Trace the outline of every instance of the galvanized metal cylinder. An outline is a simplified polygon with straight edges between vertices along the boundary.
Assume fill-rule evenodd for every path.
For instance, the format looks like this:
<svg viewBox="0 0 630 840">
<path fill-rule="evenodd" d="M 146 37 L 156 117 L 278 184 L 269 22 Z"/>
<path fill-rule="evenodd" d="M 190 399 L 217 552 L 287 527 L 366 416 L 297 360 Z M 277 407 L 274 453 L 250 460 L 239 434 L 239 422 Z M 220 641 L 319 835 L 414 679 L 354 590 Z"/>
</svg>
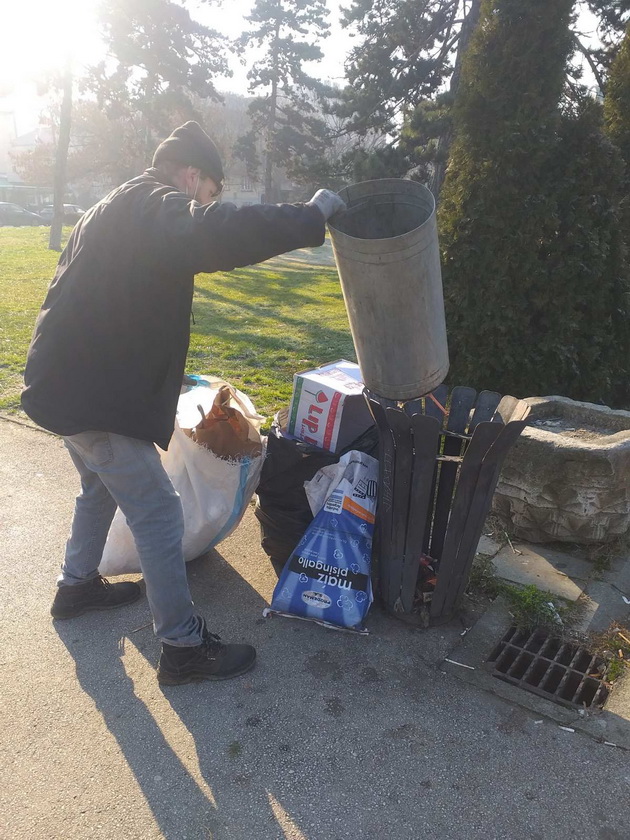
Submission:
<svg viewBox="0 0 630 840">
<path fill-rule="evenodd" d="M 339 192 L 349 208 L 329 221 L 329 229 L 358 360 L 366 386 L 372 391 L 387 398 L 401 400 L 424 395 L 442 383 L 448 371 L 449 363 L 434 198 L 427 188 L 416 182 L 399 179 L 381 179 L 352 185 Z"/>
</svg>

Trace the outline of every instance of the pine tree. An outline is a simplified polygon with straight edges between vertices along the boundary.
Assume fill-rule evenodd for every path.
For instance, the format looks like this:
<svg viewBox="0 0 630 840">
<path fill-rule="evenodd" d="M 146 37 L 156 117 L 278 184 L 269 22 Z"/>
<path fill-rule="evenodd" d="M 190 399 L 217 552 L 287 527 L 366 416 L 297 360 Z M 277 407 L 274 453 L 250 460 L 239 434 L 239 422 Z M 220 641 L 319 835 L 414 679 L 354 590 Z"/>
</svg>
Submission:
<svg viewBox="0 0 630 840">
<path fill-rule="evenodd" d="M 462 60 L 478 21 L 481 0 L 354 0 L 345 12 L 344 23 L 356 31 L 357 40 L 348 57 L 347 69 L 350 83 L 337 110 L 348 119 L 350 130 L 368 129 L 374 125 L 388 126 L 394 144 L 399 144 L 411 176 L 428 184 L 438 199 L 452 142 L 452 120 L 450 110 L 457 93 Z M 582 65 L 585 59 L 603 94 L 607 70 L 630 10 L 629 0 L 575 0 L 571 49 L 577 59 L 567 63 L 565 96 L 579 102 L 587 90 Z M 578 12 L 587 8 L 597 16 L 599 43 L 591 43 L 580 35 Z"/>
<path fill-rule="evenodd" d="M 600 87 L 603 94 L 612 61 L 616 56 L 620 40 L 622 39 L 630 18 L 630 0 L 579 0 L 576 9 L 587 8 L 597 19 L 597 40 L 587 46 L 580 40 L 579 48 L 586 56 L 596 77 L 602 78 L 604 83 Z M 576 38 L 580 39 L 580 34 L 576 32 Z"/>
<path fill-rule="evenodd" d="M 406 168 L 414 170 L 413 177 L 428 182 L 436 197 L 440 192 L 452 137 L 449 120 L 434 120 L 436 106 L 444 113 L 444 105 L 452 101 L 458 87 L 462 60 L 478 19 L 481 0 L 355 0 L 345 12 L 344 24 L 357 30 L 359 42 L 350 52 L 347 64 L 349 84 L 335 110 L 347 119 L 349 130 L 360 131 L 386 127 L 396 142 L 400 139 L 400 157 L 406 157 Z M 404 121 L 403 135 L 399 138 L 399 130 Z"/>
<path fill-rule="evenodd" d="M 325 86 L 306 72 L 305 63 L 320 60 L 324 55 L 316 42 L 328 34 L 325 0 L 256 0 L 247 20 L 253 27 L 241 36 L 239 42 L 241 49 L 264 50 L 263 55 L 253 64 L 248 73 L 250 92 L 256 95 L 249 108 L 253 128 L 240 139 L 239 150 L 253 174 L 260 163 L 260 152 L 263 156 L 265 200 L 272 203 L 280 198 L 276 174 L 277 168 L 283 168 L 297 181 L 308 179 L 311 169 L 325 148 L 327 131 L 317 98 L 326 92 Z"/>
<path fill-rule="evenodd" d="M 193 96 L 217 100 L 221 98 L 215 86 L 215 78 L 229 74 L 225 41 L 218 33 L 194 19 L 181 0 L 103 0 L 100 7 L 103 35 L 110 54 L 108 60 L 93 68 L 88 84 L 96 93 L 100 104 L 111 118 L 129 120 L 141 113 L 143 122 L 142 145 L 145 156 L 153 150 L 157 138 L 169 132 L 175 123 L 194 117 Z"/>
<path fill-rule="evenodd" d="M 355 29 L 359 40 L 349 53 L 347 67 L 349 84 L 345 92 L 345 103 L 340 110 L 353 119 L 354 129 L 386 125 L 395 126 L 405 110 L 415 106 L 444 86 L 453 71 L 452 56 L 457 54 L 462 25 L 470 15 L 476 16 L 480 0 L 362 0 L 354 0 L 344 12 L 343 25 Z"/>
</svg>

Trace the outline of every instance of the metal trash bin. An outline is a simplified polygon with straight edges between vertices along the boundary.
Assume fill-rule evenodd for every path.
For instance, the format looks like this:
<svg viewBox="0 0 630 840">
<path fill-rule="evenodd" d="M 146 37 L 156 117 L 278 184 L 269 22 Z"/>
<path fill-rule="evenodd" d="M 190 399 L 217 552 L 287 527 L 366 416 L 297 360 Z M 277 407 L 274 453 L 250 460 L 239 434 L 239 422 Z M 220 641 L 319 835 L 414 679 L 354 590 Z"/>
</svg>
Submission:
<svg viewBox="0 0 630 840">
<path fill-rule="evenodd" d="M 383 397 L 400 400 L 428 393 L 442 383 L 447 374 L 449 365 L 434 197 L 428 189 L 417 182 L 400 179 L 382 179 L 352 185 L 339 192 L 349 209 L 332 217 L 328 225 L 358 359 L 366 387 Z"/>
<path fill-rule="evenodd" d="M 376 520 L 375 551 L 378 585 L 385 609 L 396 617 L 420 626 L 443 623 L 453 617 L 465 592 L 474 558 L 505 456 L 525 426 L 530 407 L 525 401 L 488 391 L 477 393 L 473 388 L 440 386 L 432 394 L 400 404 L 371 393 L 366 394 L 379 431 L 380 455 L 379 496 Z"/>
</svg>

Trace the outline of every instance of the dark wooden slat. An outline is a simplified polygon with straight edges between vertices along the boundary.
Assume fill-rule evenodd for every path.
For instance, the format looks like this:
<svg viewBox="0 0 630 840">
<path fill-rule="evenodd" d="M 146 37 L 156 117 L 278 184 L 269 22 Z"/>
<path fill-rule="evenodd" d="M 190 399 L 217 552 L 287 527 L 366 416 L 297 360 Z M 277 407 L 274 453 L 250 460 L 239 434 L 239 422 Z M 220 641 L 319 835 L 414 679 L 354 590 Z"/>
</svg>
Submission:
<svg viewBox="0 0 630 840">
<path fill-rule="evenodd" d="M 496 392 L 490 391 L 482 391 L 478 396 L 469 429 L 471 433 L 480 422 L 484 422 L 491 421 L 497 407 L 500 403 L 501 399 L 501 395 Z"/>
<path fill-rule="evenodd" d="M 477 392 L 472 388 L 465 386 L 456 386 L 451 393 L 448 422 L 447 426 L 448 430 L 464 434 L 467 430 L 470 412 L 474 405 Z"/>
<path fill-rule="evenodd" d="M 413 461 L 413 446 L 410 418 L 400 409 L 387 408 L 385 414 L 394 439 L 395 456 L 392 511 L 391 521 L 392 525 L 391 544 L 391 551 L 389 559 L 389 582 L 386 598 L 386 605 L 395 612 L 402 608 L 399 601 L 404 562 L 405 538 L 407 528 Z"/>
<path fill-rule="evenodd" d="M 457 438 L 461 440 L 469 441 L 471 437 L 471 434 L 463 434 L 447 430 L 443 430 L 443 434 L 448 437 L 452 437 Z"/>
<path fill-rule="evenodd" d="M 390 407 L 396 408 L 398 404 L 396 400 L 391 400 L 393 399 L 383 397 L 365 388 L 364 391 L 365 396 L 369 403 L 374 402 L 378 404 L 383 407 L 383 409 Z"/>
<path fill-rule="evenodd" d="M 373 545 L 373 556 L 377 558 L 377 574 L 380 590 L 384 598 L 389 589 L 390 571 L 390 562 L 392 550 L 392 526 L 395 454 L 393 436 L 385 413 L 385 409 L 375 397 L 369 396 L 367 401 L 379 431 L 379 475 L 378 498 L 376 521 Z"/>
<path fill-rule="evenodd" d="M 410 419 L 413 438 L 413 466 L 411 486 L 409 514 L 404 551 L 404 564 L 402 576 L 401 602 L 405 612 L 411 612 L 417 581 L 420 557 L 423 553 L 424 533 L 427 523 L 427 512 L 432 499 L 431 492 L 434 473 L 436 469 L 436 457 L 439 441 L 441 422 L 438 418 L 424 415 L 416 415 Z"/>
<path fill-rule="evenodd" d="M 495 423 L 482 423 L 476 428 L 463 460 L 443 548 L 438 570 L 438 579 L 431 606 L 431 616 L 438 616 L 442 613 L 443 607 L 448 595 L 450 581 L 457 572 L 456 564 L 460 542 L 473 498 L 483 460 L 489 449 L 501 433 L 502 427 Z M 449 465 L 442 464 L 442 469 Z"/>
<path fill-rule="evenodd" d="M 425 552 L 437 560 L 441 559 L 456 480 L 459 467 L 457 463 L 448 463 L 442 462 L 435 491 L 435 502 L 430 543 Z M 474 389 L 463 386 L 457 386 L 452 390 L 447 426 L 447 430 L 460 434 L 464 434 L 468 426 L 470 413 L 475 401 L 476 393 Z M 455 438 L 447 436 L 444 442 L 443 456 L 457 456 L 462 454 L 464 442 Z"/>
<path fill-rule="evenodd" d="M 427 512 L 427 519 L 424 530 L 423 553 L 429 554 L 431 534 L 433 528 L 436 500 L 436 489 L 438 485 L 440 473 L 442 468 L 442 464 L 438 463 L 434 472 L 430 493 L 430 500 Z M 440 445 L 438 441 L 438 450 Z"/>
<path fill-rule="evenodd" d="M 508 452 L 525 426 L 525 421 L 515 421 L 507 424 L 484 458 L 480 469 L 476 487 L 460 543 L 452 577 L 449 583 L 448 592 L 441 611 L 447 615 L 455 609 L 459 600 L 463 596 L 486 518 L 489 512 L 502 465 Z"/>
<path fill-rule="evenodd" d="M 460 387 L 454 388 L 455 398 L 449 396 L 448 387 L 442 384 L 433 393 L 443 406 L 447 407 L 447 417 L 441 416 L 442 427 L 455 431 L 454 427 L 460 425 L 460 412 L 458 407 L 463 397 L 467 392 Z M 423 549 L 424 554 L 429 554 L 431 535 L 434 529 L 437 498 L 437 488 L 440 482 L 441 470 L 441 465 L 435 471 L 430 495 L 431 501 L 428 508 Z M 461 452 L 461 447 L 458 451 L 455 446 L 449 446 L 446 451 Z M 469 389 L 472 394 L 472 400 L 474 403 L 474 389 Z M 454 414 L 451 420 L 451 410 Z M 437 415 L 438 407 L 435 405 Z"/>
<path fill-rule="evenodd" d="M 407 401 L 404 404 L 404 410 L 407 415 L 411 417 L 417 414 L 425 415 L 425 401 L 423 397 Z"/>
<path fill-rule="evenodd" d="M 425 413 L 428 415 L 436 418 L 443 424 L 445 413 L 440 407 L 441 406 L 446 409 L 448 397 L 448 387 L 444 385 L 440 385 L 431 393 L 440 406 L 437 405 L 429 395 L 425 395 Z"/>
</svg>

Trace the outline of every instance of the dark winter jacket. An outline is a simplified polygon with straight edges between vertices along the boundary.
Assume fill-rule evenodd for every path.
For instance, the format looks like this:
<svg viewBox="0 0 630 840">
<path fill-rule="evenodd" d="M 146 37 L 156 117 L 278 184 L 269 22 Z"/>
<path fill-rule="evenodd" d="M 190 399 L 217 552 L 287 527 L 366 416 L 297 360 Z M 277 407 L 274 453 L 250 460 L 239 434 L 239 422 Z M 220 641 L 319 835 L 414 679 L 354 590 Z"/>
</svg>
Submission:
<svg viewBox="0 0 630 840">
<path fill-rule="evenodd" d="M 166 449 L 172 433 L 188 348 L 194 275 L 199 272 L 225 271 L 259 262 L 297 248 L 322 245 L 325 231 L 323 215 L 317 208 L 306 205 L 255 205 L 237 209 L 233 204 L 198 205 L 181 192 L 156 180 L 156 170 L 149 171 L 121 186 L 87 212 L 73 230 L 37 320 L 27 360 L 22 405 L 34 422 L 63 436 L 88 430 L 105 431 L 151 441 Z"/>
</svg>

